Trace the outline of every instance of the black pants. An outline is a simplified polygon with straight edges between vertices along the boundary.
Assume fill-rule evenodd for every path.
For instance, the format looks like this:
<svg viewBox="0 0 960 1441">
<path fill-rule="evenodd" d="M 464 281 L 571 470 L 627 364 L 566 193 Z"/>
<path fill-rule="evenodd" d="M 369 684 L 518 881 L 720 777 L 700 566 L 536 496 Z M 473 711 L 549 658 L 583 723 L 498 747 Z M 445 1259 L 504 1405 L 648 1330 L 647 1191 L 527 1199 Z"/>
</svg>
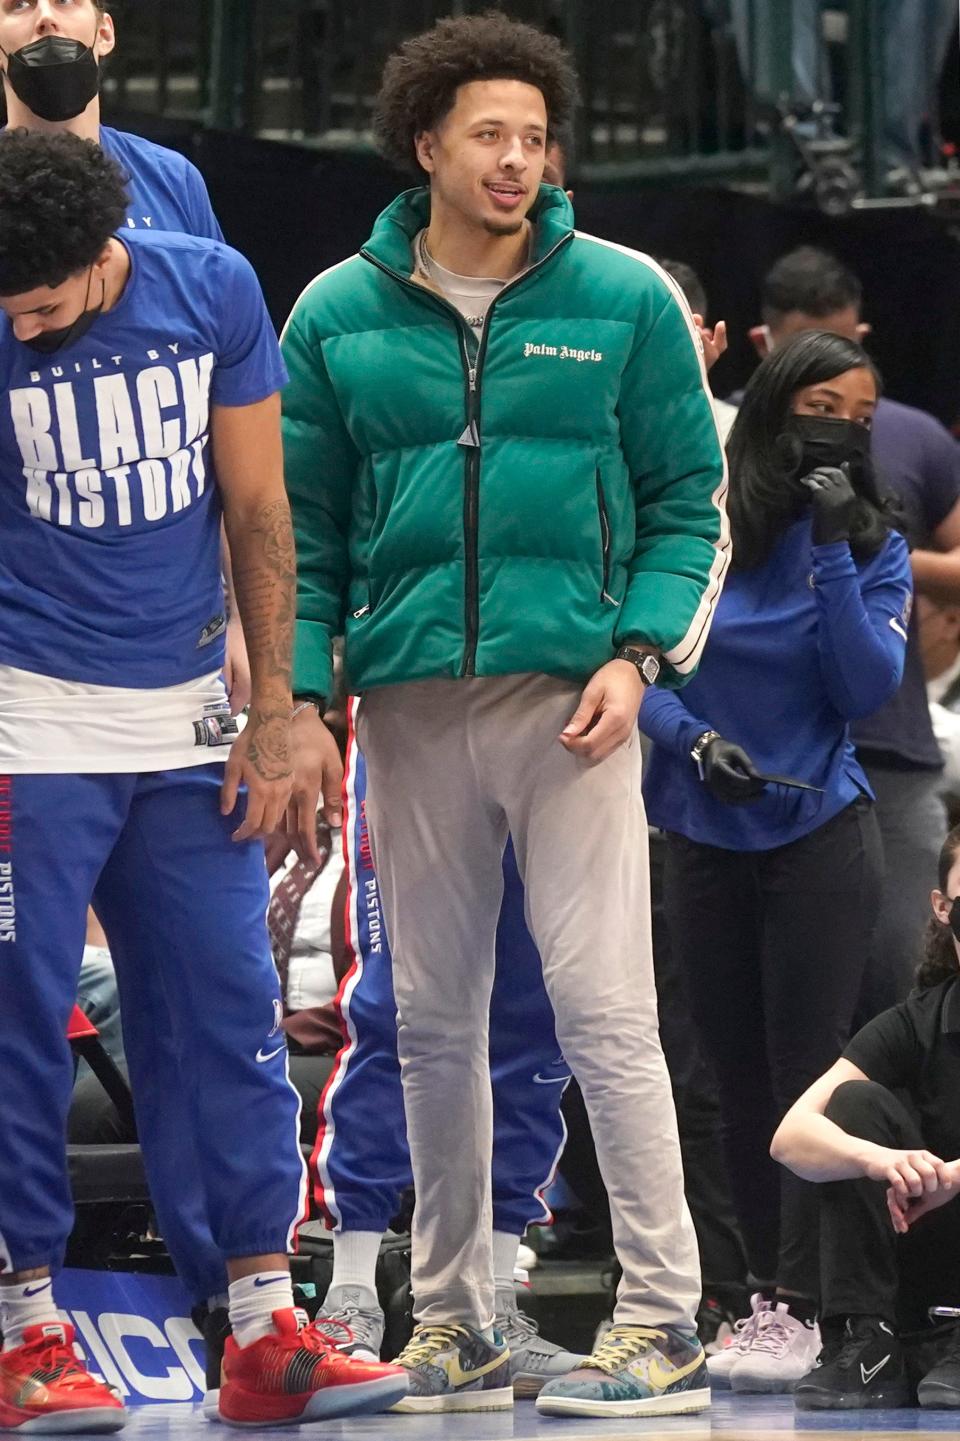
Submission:
<svg viewBox="0 0 960 1441">
<path fill-rule="evenodd" d="M 880 893 L 883 854 L 871 803 L 863 797 L 814 832 L 788 845 L 765 852 L 732 852 L 668 834 L 663 896 L 673 944 L 686 969 L 693 1014 L 718 1083 L 723 1139 L 732 1193 L 750 1268 L 754 1280 L 812 1296 L 818 1293 L 817 1199 L 814 1188 L 774 1164 L 768 1149 L 778 1122 L 800 1094 L 838 1058 L 846 1041 L 860 989 Z"/>
<path fill-rule="evenodd" d="M 819 1186 L 822 1314 L 825 1318 L 861 1314 L 879 1315 L 902 1331 L 918 1331 L 928 1327 L 928 1308 L 935 1305 L 960 1305 L 960 1207 L 955 1200 L 918 1221 L 902 1238 L 893 1231 L 886 1204 L 886 1184 L 863 1179 L 826 1183 Z M 849 1081 L 837 1087 L 824 1113 L 848 1134 L 898 1149 L 924 1149 L 925 1143 L 918 1124 L 896 1095 L 871 1081 Z"/>
<path fill-rule="evenodd" d="M 930 913 L 930 892 L 936 876 L 939 851 L 948 828 L 945 806 L 940 794 L 942 779 L 939 772 L 897 769 L 872 762 L 869 751 L 860 756 L 876 798 L 876 814 L 883 846 L 886 875 L 871 955 L 865 975 L 855 1021 L 855 1029 L 905 998 L 913 985 L 913 972 L 922 954 L 924 929 Z"/>
</svg>

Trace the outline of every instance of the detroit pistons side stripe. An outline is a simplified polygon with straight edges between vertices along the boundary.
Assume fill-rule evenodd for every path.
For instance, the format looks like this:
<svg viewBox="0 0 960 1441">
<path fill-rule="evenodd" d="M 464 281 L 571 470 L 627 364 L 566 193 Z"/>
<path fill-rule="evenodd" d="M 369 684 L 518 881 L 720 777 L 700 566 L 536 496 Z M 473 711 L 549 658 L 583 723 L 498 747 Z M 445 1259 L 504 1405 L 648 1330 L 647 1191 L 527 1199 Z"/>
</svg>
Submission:
<svg viewBox="0 0 960 1441">
<path fill-rule="evenodd" d="M 297 1105 L 294 1132 L 294 1140 L 301 1164 L 301 1170 L 296 1213 L 287 1234 L 287 1251 L 295 1255 L 298 1251 L 300 1226 L 309 1219 L 310 1213 L 309 1195 L 310 1189 L 309 1171 L 300 1146 L 300 1141 L 302 1106 L 302 1097 L 292 1081 L 290 1073 L 289 1050 L 284 1057 L 285 1077 L 288 1085 L 297 1098 Z"/>
<path fill-rule="evenodd" d="M 536 1202 L 541 1206 L 543 1214 L 542 1220 L 538 1218 L 532 1218 L 527 1224 L 553 1224 L 554 1216 L 545 1199 L 545 1193 L 555 1181 L 559 1162 L 563 1154 L 568 1138 L 568 1130 L 562 1110 L 559 1115 L 562 1134 L 560 1144 L 553 1159 L 548 1175 L 542 1183 L 536 1187 L 533 1194 Z M 569 1078 L 562 1089 L 564 1093 L 570 1082 Z"/>
<path fill-rule="evenodd" d="M 329 1167 L 329 1158 L 336 1132 L 333 1104 L 357 1045 L 356 1029 L 350 1015 L 350 1004 L 354 990 L 361 977 L 363 968 L 362 956 L 356 942 L 358 935 L 358 890 L 356 884 L 356 849 L 360 814 L 356 799 L 357 747 L 355 733 L 355 712 L 358 701 L 352 696 L 347 703 L 347 746 L 343 793 L 343 841 L 347 886 L 345 939 L 351 963 L 342 981 L 334 1003 L 344 1041 L 320 1098 L 318 1109 L 318 1131 L 311 1159 L 311 1169 L 314 1180 L 314 1198 L 328 1225 L 335 1228 L 342 1222 Z"/>
</svg>

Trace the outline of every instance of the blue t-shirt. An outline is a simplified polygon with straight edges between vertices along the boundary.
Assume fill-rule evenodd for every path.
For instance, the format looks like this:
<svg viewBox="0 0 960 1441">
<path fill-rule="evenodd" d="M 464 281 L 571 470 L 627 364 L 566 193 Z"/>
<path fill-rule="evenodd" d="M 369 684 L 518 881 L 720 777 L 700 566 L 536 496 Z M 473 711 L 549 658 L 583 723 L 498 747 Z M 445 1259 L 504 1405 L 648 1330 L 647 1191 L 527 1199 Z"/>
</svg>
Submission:
<svg viewBox="0 0 960 1441">
<path fill-rule="evenodd" d="M 650 823 L 702 843 L 733 850 L 759 851 L 790 843 L 827 822 L 869 787 L 849 739 L 849 720 L 877 709 L 900 685 L 912 584 L 907 546 L 901 536 L 893 532 L 879 552 L 865 563 L 856 563 L 846 542 L 813 547 L 809 517 L 792 524 L 764 566 L 728 575 L 698 673 L 680 693 L 652 688 L 640 710 L 640 729 L 654 742 L 643 785 Z M 732 806 L 715 799 L 700 778 L 689 754 L 696 739 L 708 729 L 743 747 L 760 772 L 786 775 L 821 788 L 824 794 L 768 786 L 761 797 L 750 805 Z"/>
<path fill-rule="evenodd" d="M 879 480 L 895 494 L 905 513 L 908 537 L 913 547 L 930 547 L 934 533 L 960 499 L 960 446 L 942 425 L 926 412 L 884 398 L 879 402 L 873 422 L 871 446 Z M 867 763 L 882 757 L 899 766 L 913 769 L 940 770 L 944 762 L 931 723 L 916 618 L 912 619 L 903 680 L 898 692 L 877 712 L 852 727 L 853 739 Z"/>
<path fill-rule="evenodd" d="M 102 149 L 120 165 L 127 177 L 131 202 L 127 219 L 128 228 L 180 232 L 222 242 L 223 236 L 213 211 L 205 183 L 198 170 L 182 155 L 136 135 L 101 125 L 99 138 Z"/>
<path fill-rule="evenodd" d="M 117 306 L 96 320 L 81 341 L 50 358 L 17 341 L 5 316 L 0 326 L 0 663 L 69 681 L 133 688 L 162 688 L 215 672 L 222 665 L 224 619 L 219 560 L 221 507 L 209 442 L 209 405 L 242 406 L 263 400 L 283 388 L 287 376 L 256 276 L 246 259 L 223 244 L 181 235 L 130 230 L 120 237 L 131 258 L 131 275 Z"/>
</svg>

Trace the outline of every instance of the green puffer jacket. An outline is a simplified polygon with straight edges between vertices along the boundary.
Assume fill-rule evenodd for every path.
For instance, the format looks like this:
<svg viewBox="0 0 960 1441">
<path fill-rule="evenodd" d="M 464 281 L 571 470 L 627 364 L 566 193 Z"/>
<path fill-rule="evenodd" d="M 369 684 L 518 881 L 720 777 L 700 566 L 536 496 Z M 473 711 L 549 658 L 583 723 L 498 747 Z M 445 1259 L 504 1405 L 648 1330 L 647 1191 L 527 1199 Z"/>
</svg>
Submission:
<svg viewBox="0 0 960 1441">
<path fill-rule="evenodd" d="M 666 684 L 682 684 L 696 669 L 729 560 L 725 471 L 696 329 L 675 285 L 650 259 L 573 231 L 570 204 L 561 189 L 543 187 L 533 212 L 537 232 L 529 270 L 503 289 L 490 308 L 482 342 L 446 301 L 411 279 L 411 241 L 429 221 L 429 193 L 421 189 L 403 194 L 381 215 L 364 250 L 318 277 L 298 300 L 284 333 L 283 348 L 291 379 L 284 395 L 285 466 L 297 540 L 299 579 L 294 691 L 331 694 L 331 638 L 345 631 L 346 680 L 353 690 L 427 678 L 542 672 L 584 681 L 626 640 L 644 640 L 664 652 Z"/>
</svg>

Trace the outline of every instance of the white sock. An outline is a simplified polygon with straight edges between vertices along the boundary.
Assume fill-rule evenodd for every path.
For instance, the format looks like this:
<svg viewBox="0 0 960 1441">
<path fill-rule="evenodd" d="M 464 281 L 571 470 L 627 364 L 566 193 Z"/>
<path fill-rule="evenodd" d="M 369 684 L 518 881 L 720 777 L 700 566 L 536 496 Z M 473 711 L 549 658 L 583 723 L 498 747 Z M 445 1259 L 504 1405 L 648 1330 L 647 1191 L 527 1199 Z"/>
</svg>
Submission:
<svg viewBox="0 0 960 1441">
<path fill-rule="evenodd" d="M 275 1270 L 251 1274 L 229 1284 L 229 1318 L 235 1341 L 242 1348 L 252 1344 L 261 1337 L 274 1332 L 273 1313 L 278 1310 L 288 1310 L 294 1307 L 292 1283 L 289 1271 Z"/>
<path fill-rule="evenodd" d="M 52 1289 L 52 1278 L 46 1277 L 20 1283 L 0 1285 L 0 1328 L 3 1334 L 3 1351 L 10 1351 L 23 1344 L 23 1333 L 26 1327 L 60 1322 Z"/>
<path fill-rule="evenodd" d="M 494 1230 L 492 1240 L 493 1261 L 495 1288 L 499 1299 L 500 1292 L 507 1292 L 512 1299 L 515 1295 L 515 1280 L 514 1273 L 520 1241 L 520 1237 Z"/>
<path fill-rule="evenodd" d="M 334 1258 L 333 1271 L 329 1292 L 340 1286 L 360 1291 L 359 1304 L 365 1309 L 379 1307 L 376 1289 L 376 1270 L 383 1234 L 379 1232 L 355 1231 L 341 1231 L 334 1234 L 333 1245 Z"/>
</svg>

